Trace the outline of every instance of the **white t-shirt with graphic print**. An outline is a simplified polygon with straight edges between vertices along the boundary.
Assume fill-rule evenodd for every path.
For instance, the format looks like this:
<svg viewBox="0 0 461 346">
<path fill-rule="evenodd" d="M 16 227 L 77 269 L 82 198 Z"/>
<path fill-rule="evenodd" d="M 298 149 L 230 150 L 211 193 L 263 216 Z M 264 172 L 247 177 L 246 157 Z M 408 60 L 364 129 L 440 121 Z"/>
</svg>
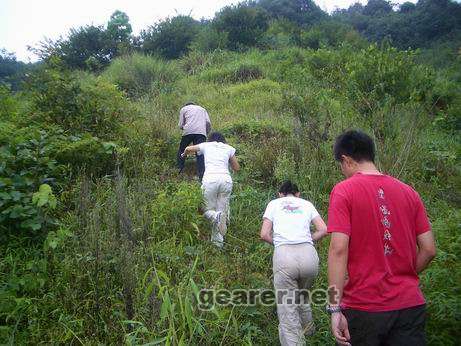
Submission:
<svg viewBox="0 0 461 346">
<path fill-rule="evenodd" d="M 229 168 L 229 159 L 235 155 L 235 148 L 227 144 L 219 142 L 206 142 L 198 144 L 199 150 L 198 154 L 204 155 L 205 167 L 205 171 L 203 179 L 205 180 L 211 175 L 222 175 L 230 177 Z"/>
<path fill-rule="evenodd" d="M 272 200 L 267 206 L 263 217 L 273 222 L 273 240 L 274 246 L 281 246 L 279 245 L 308 243 L 313 244 L 312 238 L 310 230 L 310 225 L 313 219 L 319 215 L 313 204 L 306 200 L 292 196 L 288 196 Z"/>
</svg>

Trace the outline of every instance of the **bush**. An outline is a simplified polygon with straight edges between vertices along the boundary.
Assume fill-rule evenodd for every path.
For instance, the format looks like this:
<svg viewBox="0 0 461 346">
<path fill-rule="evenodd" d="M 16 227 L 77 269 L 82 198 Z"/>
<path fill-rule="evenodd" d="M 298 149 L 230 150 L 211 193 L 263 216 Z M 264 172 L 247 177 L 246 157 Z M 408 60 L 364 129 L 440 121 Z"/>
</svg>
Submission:
<svg viewBox="0 0 461 346">
<path fill-rule="evenodd" d="M 348 88 L 350 95 L 359 101 L 359 109 L 366 112 L 380 104 L 386 101 L 389 97 L 397 103 L 407 102 L 411 99 L 418 101 L 423 100 L 427 97 L 426 93 L 432 84 L 430 73 L 427 69 L 417 66 L 414 61 L 414 52 L 400 51 L 394 48 L 386 47 L 381 49 L 374 45 L 371 46 L 362 50 L 346 63 L 345 67 L 346 73 L 344 79 Z"/>
<path fill-rule="evenodd" d="M 3 122 L 0 126 L 0 187 L 1 191 L 0 196 L 0 227 L 4 231 L 10 232 L 19 231 L 38 231 L 43 227 L 54 223 L 54 219 L 47 216 L 47 207 L 53 209 L 56 205 L 50 185 L 57 190 L 65 169 L 50 155 L 51 151 L 50 144 L 54 138 L 35 128 L 28 128 L 19 130 L 13 125 Z M 33 197 L 38 192 L 42 198 Z M 37 198 L 41 199 L 39 204 Z"/>
<path fill-rule="evenodd" d="M 191 50 L 196 50 L 202 52 L 211 52 L 218 49 L 226 49 L 228 42 L 228 32 L 220 32 L 210 26 L 204 26 L 199 32 L 192 42 L 190 46 Z"/>
<path fill-rule="evenodd" d="M 202 194 L 198 184 L 183 182 L 178 184 L 169 186 L 156 197 L 152 204 L 153 223 L 152 227 L 152 231 L 154 239 L 161 240 L 174 237 L 188 241 L 192 244 L 197 237 L 199 230 L 198 226 L 202 225 L 203 221 L 199 208 L 202 202 Z"/>
<path fill-rule="evenodd" d="M 301 32 L 299 39 L 299 46 L 307 48 L 318 49 L 322 47 L 338 47 L 344 44 L 347 44 L 359 48 L 366 46 L 366 40 L 360 36 L 361 35 L 350 26 L 332 21 L 328 21 L 323 23 L 315 25 L 307 31 Z"/>
<path fill-rule="evenodd" d="M 200 75 L 201 79 L 209 82 L 220 83 L 236 83 L 247 82 L 251 80 L 263 78 L 263 73 L 260 67 L 253 63 L 245 63 L 234 66 L 230 66 L 224 69 L 210 69 Z"/>
<path fill-rule="evenodd" d="M 250 47 L 255 46 L 266 30 L 267 30 L 269 17 L 266 11 L 261 8 L 251 7 L 248 4 L 242 3 L 235 6 L 229 6 L 225 7 L 218 13 L 216 15 L 213 22 L 213 27 L 219 32 L 227 33 L 227 48 L 234 50 L 244 49 Z"/>
<path fill-rule="evenodd" d="M 142 43 L 142 51 L 149 54 L 158 54 L 167 59 L 176 59 L 187 53 L 192 42 L 199 30 L 199 22 L 195 21 L 192 17 L 180 15 L 172 18 L 169 18 L 150 27 L 149 30 L 141 33 Z"/>
<path fill-rule="evenodd" d="M 71 134 L 78 134 L 82 132 L 87 132 L 102 138 L 110 138 L 121 130 L 122 121 L 128 117 L 130 111 L 128 101 L 121 92 L 117 90 L 116 86 L 101 78 L 83 74 L 83 78 L 77 74 L 48 65 L 34 73 L 28 83 L 28 90 L 31 96 L 33 105 L 36 111 L 34 118 L 39 121 L 58 125 Z"/>
<path fill-rule="evenodd" d="M 180 72 L 173 63 L 166 62 L 154 57 L 140 54 L 134 54 L 132 55 L 115 59 L 105 71 L 103 75 L 108 81 L 117 85 L 122 90 L 132 97 L 140 96 L 148 93 L 152 91 L 158 92 L 164 89 L 171 83 L 175 81 L 180 76 Z"/>
<path fill-rule="evenodd" d="M 10 91 L 6 86 L 0 84 L 0 119 L 4 120 L 13 118 L 16 114 L 18 106 L 17 101 L 13 96 Z"/>
</svg>

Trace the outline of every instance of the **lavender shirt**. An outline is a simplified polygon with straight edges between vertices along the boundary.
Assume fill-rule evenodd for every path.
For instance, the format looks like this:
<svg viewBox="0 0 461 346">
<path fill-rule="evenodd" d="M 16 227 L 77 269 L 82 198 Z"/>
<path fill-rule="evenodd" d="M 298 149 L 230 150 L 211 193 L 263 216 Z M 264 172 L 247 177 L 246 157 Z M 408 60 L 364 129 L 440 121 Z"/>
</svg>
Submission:
<svg viewBox="0 0 461 346">
<path fill-rule="evenodd" d="M 207 135 L 207 127 L 210 127 L 211 122 L 209 116 L 207 112 L 203 107 L 196 105 L 188 105 L 183 107 L 180 111 L 179 122 L 179 126 L 183 131 L 183 136 L 191 134 L 198 134 Z"/>
</svg>

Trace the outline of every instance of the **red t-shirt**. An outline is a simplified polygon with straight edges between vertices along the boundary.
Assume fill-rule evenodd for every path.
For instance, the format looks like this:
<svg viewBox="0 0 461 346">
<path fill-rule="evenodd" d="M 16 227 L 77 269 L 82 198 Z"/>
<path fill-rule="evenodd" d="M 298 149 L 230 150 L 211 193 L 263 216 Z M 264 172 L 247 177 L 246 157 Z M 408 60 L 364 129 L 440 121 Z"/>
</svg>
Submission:
<svg viewBox="0 0 461 346">
<path fill-rule="evenodd" d="M 348 279 L 344 287 L 341 305 L 346 308 L 375 312 L 397 310 L 424 304 L 425 300 L 419 287 L 419 280 L 416 270 L 417 236 L 431 229 L 424 206 L 417 192 L 409 186 L 390 176 L 357 173 L 350 178 L 337 184 L 331 192 L 328 216 L 328 233 L 339 232 L 349 235 L 348 269 Z"/>
</svg>

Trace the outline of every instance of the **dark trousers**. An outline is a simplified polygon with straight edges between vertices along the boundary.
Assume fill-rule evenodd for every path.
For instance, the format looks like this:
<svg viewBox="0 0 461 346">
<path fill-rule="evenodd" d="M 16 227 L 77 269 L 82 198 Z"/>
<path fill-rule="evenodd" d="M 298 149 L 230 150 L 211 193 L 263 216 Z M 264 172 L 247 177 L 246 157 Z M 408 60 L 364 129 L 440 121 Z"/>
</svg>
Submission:
<svg viewBox="0 0 461 346">
<path fill-rule="evenodd" d="M 354 346 L 364 345 L 369 346 L 419 346 L 426 345 L 425 332 L 425 305 L 413 307 L 404 309 L 385 312 L 370 312 L 348 309 L 343 312 L 347 320 L 349 330 L 351 337 L 351 344 Z"/>
<path fill-rule="evenodd" d="M 177 164 L 180 172 L 184 169 L 185 163 L 185 158 L 181 158 L 181 154 L 183 153 L 185 148 L 191 143 L 195 144 L 194 145 L 202 143 L 206 141 L 206 136 L 201 134 L 190 134 L 182 137 L 179 148 L 177 156 Z M 201 182 L 205 169 L 204 159 L 203 155 L 196 155 L 196 160 L 197 174 Z"/>
</svg>

